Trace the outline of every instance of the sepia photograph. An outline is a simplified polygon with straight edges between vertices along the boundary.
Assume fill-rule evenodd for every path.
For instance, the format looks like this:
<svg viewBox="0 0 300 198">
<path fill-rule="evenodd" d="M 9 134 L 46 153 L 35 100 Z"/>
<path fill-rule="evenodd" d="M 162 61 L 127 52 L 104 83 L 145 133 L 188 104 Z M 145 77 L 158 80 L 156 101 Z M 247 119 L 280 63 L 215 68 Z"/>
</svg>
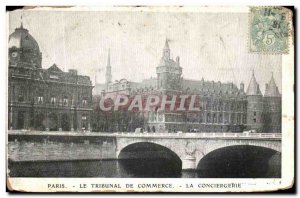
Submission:
<svg viewBox="0 0 300 198">
<path fill-rule="evenodd" d="M 7 185 L 10 191 L 45 192 L 65 191 L 70 192 L 111 190 L 115 192 L 133 191 L 168 192 L 248 191 L 276 190 L 293 184 L 294 102 L 294 70 L 293 11 L 284 7 L 133 7 L 74 7 L 68 8 L 32 7 L 7 12 L 7 168 Z M 41 183 L 34 187 L 28 185 L 28 181 Z"/>
</svg>

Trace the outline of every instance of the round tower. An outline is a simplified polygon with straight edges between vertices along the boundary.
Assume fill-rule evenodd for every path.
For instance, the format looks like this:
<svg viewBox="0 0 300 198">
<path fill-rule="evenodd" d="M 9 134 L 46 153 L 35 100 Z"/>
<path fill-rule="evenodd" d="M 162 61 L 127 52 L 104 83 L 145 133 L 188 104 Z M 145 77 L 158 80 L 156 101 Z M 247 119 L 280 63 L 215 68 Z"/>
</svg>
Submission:
<svg viewBox="0 0 300 198">
<path fill-rule="evenodd" d="M 253 70 L 252 75 L 246 94 L 247 94 L 247 123 L 248 129 L 255 130 L 258 132 L 262 132 L 263 120 L 262 121 L 263 105 L 263 99 L 262 94 L 260 90 L 259 85 L 257 82 Z"/>
</svg>

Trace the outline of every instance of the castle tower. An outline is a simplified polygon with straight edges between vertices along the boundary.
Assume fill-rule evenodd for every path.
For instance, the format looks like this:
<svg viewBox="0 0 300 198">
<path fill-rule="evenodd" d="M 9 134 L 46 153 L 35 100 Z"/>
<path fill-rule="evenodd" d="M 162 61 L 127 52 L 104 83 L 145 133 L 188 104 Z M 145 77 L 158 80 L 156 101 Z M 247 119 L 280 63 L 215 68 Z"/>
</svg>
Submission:
<svg viewBox="0 0 300 198">
<path fill-rule="evenodd" d="M 161 91 L 164 94 L 173 94 L 178 93 L 181 89 L 182 81 L 181 77 L 182 73 L 182 67 L 180 67 L 180 58 L 176 56 L 176 61 L 174 61 L 170 56 L 170 49 L 169 44 L 167 39 L 166 39 L 164 48 L 163 49 L 163 53 L 159 64 L 156 68 L 157 78 L 157 89 Z"/>
<path fill-rule="evenodd" d="M 112 80 L 111 68 L 110 57 L 110 48 L 108 52 L 108 57 L 106 69 L 106 73 L 105 78 L 106 76 L 105 83 L 108 84 L 112 82 Z"/>
<path fill-rule="evenodd" d="M 262 130 L 262 119 L 263 105 L 262 94 L 260 90 L 259 85 L 257 82 L 253 70 L 252 75 L 246 94 L 247 96 L 247 125 L 249 129 L 252 129 L 258 131 L 256 132 L 261 132 Z"/>
<path fill-rule="evenodd" d="M 274 133 L 278 133 L 281 132 L 281 95 L 276 84 L 272 72 L 272 75 L 270 81 L 266 85 L 265 93 L 263 99 L 263 127 L 264 132 Z"/>
</svg>

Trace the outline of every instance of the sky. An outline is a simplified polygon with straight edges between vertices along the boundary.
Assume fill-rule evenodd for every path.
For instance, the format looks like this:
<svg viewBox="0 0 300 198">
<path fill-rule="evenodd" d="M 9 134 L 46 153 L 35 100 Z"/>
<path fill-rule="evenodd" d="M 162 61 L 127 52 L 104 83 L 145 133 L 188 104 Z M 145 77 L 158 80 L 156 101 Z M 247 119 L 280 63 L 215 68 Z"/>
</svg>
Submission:
<svg viewBox="0 0 300 198">
<path fill-rule="evenodd" d="M 175 60 L 176 56 L 180 56 L 180 63 L 183 70 L 183 78 L 201 80 L 202 76 L 206 80 L 212 80 L 224 82 L 232 82 L 238 85 L 243 81 L 247 89 L 253 69 L 262 92 L 266 89 L 264 84 L 270 81 L 272 71 L 278 87 L 281 91 L 281 55 L 274 55 L 249 53 L 248 40 L 248 13 L 227 13 L 172 12 L 108 11 L 23 11 L 9 12 L 9 35 L 20 25 L 22 20 L 24 28 L 28 29 L 30 34 L 35 38 L 39 45 L 43 56 L 42 67 L 48 68 L 55 63 L 59 67 L 66 72 L 70 69 L 77 69 L 79 74 L 90 76 L 94 84 L 96 74 L 98 83 L 105 83 L 105 69 L 107 62 L 108 50 L 110 49 L 113 80 L 119 80 L 123 78 L 137 82 L 147 78 L 156 77 L 156 68 L 162 55 L 162 51 L 166 39 L 168 39 L 171 50 L 171 56 Z"/>
</svg>

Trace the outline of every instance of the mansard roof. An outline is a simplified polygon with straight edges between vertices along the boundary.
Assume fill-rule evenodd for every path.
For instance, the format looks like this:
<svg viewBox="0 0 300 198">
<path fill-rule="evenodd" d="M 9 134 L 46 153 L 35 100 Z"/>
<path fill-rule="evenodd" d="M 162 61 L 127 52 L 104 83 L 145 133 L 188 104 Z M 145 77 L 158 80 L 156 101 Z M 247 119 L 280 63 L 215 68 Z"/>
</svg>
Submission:
<svg viewBox="0 0 300 198">
<path fill-rule="evenodd" d="M 237 95 L 241 96 L 245 95 L 245 92 L 244 91 L 239 89 L 236 85 L 231 82 L 227 83 L 221 83 L 219 80 L 218 82 L 212 81 L 206 81 L 202 78 L 199 82 L 199 80 L 195 80 L 183 79 L 183 91 L 185 90 L 189 90 L 194 94 L 206 94 L 204 93 L 210 94 L 231 96 L 235 96 Z"/>
<path fill-rule="evenodd" d="M 267 97 L 280 97 L 280 94 L 277 86 L 274 79 L 273 74 L 272 72 L 272 76 L 269 82 L 269 83 L 266 84 L 266 88 L 264 96 Z"/>
<path fill-rule="evenodd" d="M 249 95 L 262 95 L 261 91 L 260 90 L 259 85 L 256 80 L 254 73 L 254 70 L 252 73 L 252 76 L 249 84 L 247 90 L 246 94 Z"/>
</svg>

